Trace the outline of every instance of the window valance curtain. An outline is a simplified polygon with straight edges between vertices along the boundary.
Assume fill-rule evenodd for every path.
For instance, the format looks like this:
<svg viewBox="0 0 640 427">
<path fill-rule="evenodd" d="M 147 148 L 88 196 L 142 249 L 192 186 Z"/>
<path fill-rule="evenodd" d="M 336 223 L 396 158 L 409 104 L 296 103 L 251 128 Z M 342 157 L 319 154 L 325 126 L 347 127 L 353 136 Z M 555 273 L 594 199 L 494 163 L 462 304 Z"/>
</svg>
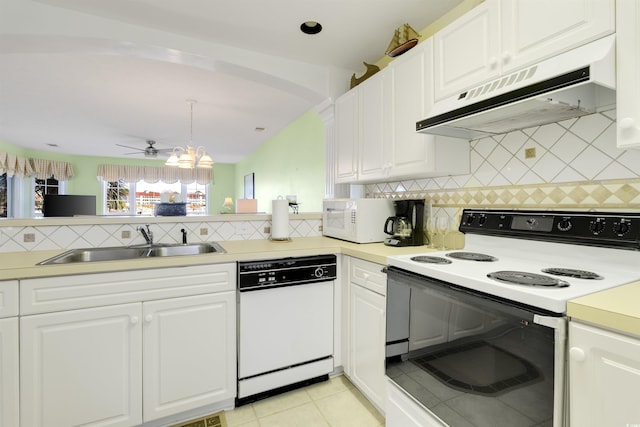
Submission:
<svg viewBox="0 0 640 427">
<path fill-rule="evenodd" d="M 10 177 L 15 175 L 21 178 L 26 177 L 35 176 L 39 179 L 47 179 L 52 176 L 56 179 L 62 181 L 69 180 L 73 175 L 73 168 L 71 164 L 67 162 L 62 162 L 50 160 L 26 158 L 17 156 L 6 152 L 0 152 L 0 174 L 6 173 Z"/>
<path fill-rule="evenodd" d="M 117 181 L 121 179 L 131 183 L 142 180 L 148 183 L 155 183 L 160 181 L 171 184 L 178 182 L 185 184 L 197 183 L 201 185 L 204 185 L 213 183 L 213 172 L 211 168 L 206 168 L 184 169 L 172 167 L 137 166 L 133 165 L 116 165 L 102 164 L 98 166 L 98 171 L 97 175 L 98 179 L 106 181 Z"/>
</svg>

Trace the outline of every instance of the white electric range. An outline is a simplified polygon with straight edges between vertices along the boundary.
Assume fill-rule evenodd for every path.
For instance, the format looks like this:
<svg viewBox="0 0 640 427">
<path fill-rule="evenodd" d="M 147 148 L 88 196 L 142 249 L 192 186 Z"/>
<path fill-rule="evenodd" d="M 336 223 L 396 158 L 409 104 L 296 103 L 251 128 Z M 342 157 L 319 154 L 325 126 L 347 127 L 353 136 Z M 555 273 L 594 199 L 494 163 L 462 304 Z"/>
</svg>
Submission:
<svg viewBox="0 0 640 427">
<path fill-rule="evenodd" d="M 566 374 L 566 303 L 573 298 L 640 280 L 640 213 L 626 213 L 526 211 L 466 209 L 463 213 L 459 231 L 465 233 L 465 249 L 388 257 L 386 373 L 393 383 L 422 405 L 436 425 L 463 426 L 507 426 L 511 427 L 548 424 L 557 427 L 566 426 L 567 416 L 564 406 L 567 391 L 564 385 Z M 477 406 L 492 410 L 471 410 Z"/>
</svg>

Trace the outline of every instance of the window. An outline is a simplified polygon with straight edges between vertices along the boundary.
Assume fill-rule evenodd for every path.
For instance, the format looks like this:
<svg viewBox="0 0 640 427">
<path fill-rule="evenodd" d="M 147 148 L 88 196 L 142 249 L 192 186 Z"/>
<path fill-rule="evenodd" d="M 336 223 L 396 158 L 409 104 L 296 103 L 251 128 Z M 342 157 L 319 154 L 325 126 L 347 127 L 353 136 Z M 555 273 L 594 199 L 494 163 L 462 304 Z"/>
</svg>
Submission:
<svg viewBox="0 0 640 427">
<path fill-rule="evenodd" d="M 42 207 L 43 209 L 44 196 L 48 194 L 58 195 L 59 194 L 65 194 L 65 181 L 59 181 L 52 176 L 47 179 L 42 179 L 34 178 L 33 207 L 33 217 L 39 217 L 43 216 Z"/>
<path fill-rule="evenodd" d="M 130 194 L 130 185 L 123 180 L 106 182 L 106 189 L 105 193 L 106 205 L 105 214 L 131 214 L 130 210 L 132 205 L 129 198 Z"/>
<path fill-rule="evenodd" d="M 9 217 L 10 207 L 10 179 L 6 173 L 0 175 L 0 218 L 5 218 Z"/>
<path fill-rule="evenodd" d="M 207 204 L 208 186 L 195 183 L 186 185 L 180 183 L 168 184 L 161 182 L 151 184 L 144 181 L 139 181 L 135 183 L 128 183 L 123 180 L 106 182 L 105 187 L 105 213 L 109 215 L 154 215 L 155 204 L 161 202 L 163 193 L 169 193 L 169 197 L 177 195 L 181 195 L 179 199 L 186 203 L 187 215 L 206 215 L 208 211 Z"/>
</svg>

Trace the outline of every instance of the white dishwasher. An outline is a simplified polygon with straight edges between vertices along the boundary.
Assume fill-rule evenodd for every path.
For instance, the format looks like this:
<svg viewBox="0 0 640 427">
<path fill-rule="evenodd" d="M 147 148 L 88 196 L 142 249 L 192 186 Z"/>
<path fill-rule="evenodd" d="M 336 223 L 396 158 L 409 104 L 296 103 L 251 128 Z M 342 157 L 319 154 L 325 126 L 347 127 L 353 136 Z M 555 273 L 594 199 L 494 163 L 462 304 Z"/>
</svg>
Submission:
<svg viewBox="0 0 640 427">
<path fill-rule="evenodd" d="M 238 262 L 238 389 L 237 406 L 248 403 L 301 386 L 328 379 L 328 374 L 333 371 L 334 313 L 334 281 L 336 277 L 336 255 L 319 255 L 315 256 Z"/>
</svg>

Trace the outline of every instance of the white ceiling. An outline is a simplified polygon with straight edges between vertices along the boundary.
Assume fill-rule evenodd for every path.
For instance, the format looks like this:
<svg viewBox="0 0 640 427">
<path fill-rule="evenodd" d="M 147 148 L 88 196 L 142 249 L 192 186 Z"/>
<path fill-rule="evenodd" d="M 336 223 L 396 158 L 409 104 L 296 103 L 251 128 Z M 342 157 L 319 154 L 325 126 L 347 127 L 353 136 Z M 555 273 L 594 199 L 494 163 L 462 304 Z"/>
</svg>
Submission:
<svg viewBox="0 0 640 427">
<path fill-rule="evenodd" d="M 29 148 L 75 154 L 119 157 L 133 151 L 115 144 L 144 148 L 146 139 L 155 140 L 157 149 L 187 144 L 189 137 L 189 99 L 198 100 L 193 109 L 193 145 L 203 145 L 218 163 L 235 163 L 304 113 L 346 90 L 351 74 L 364 72 L 363 61 L 374 63 L 383 56 L 395 28 L 406 22 L 419 31 L 463 0 L 178 0 L 0 0 L 0 141 Z M 308 19 L 322 23 L 322 33 L 312 36 L 301 33 L 299 25 Z M 256 127 L 266 128 L 256 133 Z"/>
</svg>

